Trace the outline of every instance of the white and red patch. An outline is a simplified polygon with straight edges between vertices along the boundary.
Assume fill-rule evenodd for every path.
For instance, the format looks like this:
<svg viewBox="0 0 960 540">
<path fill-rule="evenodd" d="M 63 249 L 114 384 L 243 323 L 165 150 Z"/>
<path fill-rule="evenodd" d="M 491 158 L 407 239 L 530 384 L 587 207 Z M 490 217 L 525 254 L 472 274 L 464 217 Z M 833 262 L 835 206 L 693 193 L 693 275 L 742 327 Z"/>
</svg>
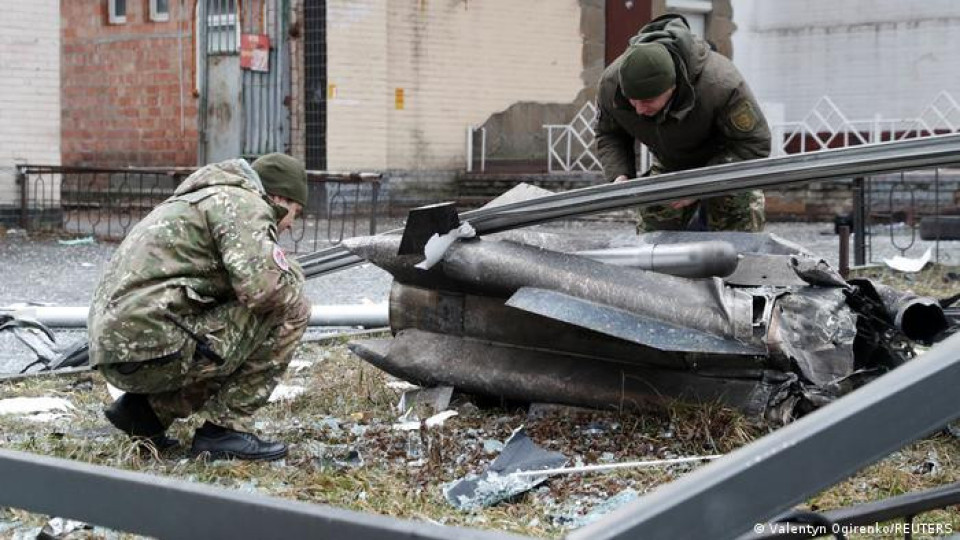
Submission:
<svg viewBox="0 0 960 540">
<path fill-rule="evenodd" d="M 274 261 L 281 270 L 285 271 L 289 271 L 290 267 L 284 251 L 279 245 L 275 244 L 273 248 L 273 257 Z"/>
</svg>

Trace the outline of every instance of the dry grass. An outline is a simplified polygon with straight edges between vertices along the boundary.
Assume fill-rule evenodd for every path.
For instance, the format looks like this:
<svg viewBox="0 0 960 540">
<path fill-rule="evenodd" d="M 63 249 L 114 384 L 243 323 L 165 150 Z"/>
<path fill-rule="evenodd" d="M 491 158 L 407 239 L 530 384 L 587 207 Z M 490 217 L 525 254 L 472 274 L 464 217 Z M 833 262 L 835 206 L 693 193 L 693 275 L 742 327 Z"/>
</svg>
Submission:
<svg viewBox="0 0 960 540">
<path fill-rule="evenodd" d="M 184 448 L 157 455 L 131 442 L 107 425 L 100 411 L 109 398 L 102 380 L 94 373 L 0 383 L 0 396 L 57 396 L 69 399 L 78 409 L 60 421 L 41 423 L 0 415 L 0 447 L 38 453 L 355 510 L 459 526 L 496 529 L 539 537 L 559 537 L 569 531 L 569 518 L 586 513 L 597 504 L 628 488 L 643 493 L 690 471 L 694 465 L 558 477 L 515 500 L 485 509 L 463 513 L 444 502 L 443 485 L 469 473 L 481 472 L 498 454 L 485 449 L 485 442 L 505 440 L 521 424 L 536 443 L 586 464 L 729 452 L 768 432 L 768 428 L 754 423 L 735 412 L 716 406 L 674 405 L 636 415 L 566 409 L 534 418 L 521 409 L 479 409 L 463 399 L 453 403 L 460 413 L 441 427 L 411 434 L 393 429 L 400 392 L 387 387 L 388 376 L 350 354 L 343 344 L 303 344 L 296 356 L 314 365 L 288 375 L 286 383 L 306 386 L 309 391 L 291 401 L 271 404 L 257 414 L 257 426 L 261 435 L 291 443 L 291 455 L 278 463 L 207 462 L 190 459 Z M 809 509 L 824 510 L 870 501 L 960 480 L 960 441 L 941 434 L 914 443 L 808 501 Z M 952 269 L 934 268 L 912 279 L 918 293 L 948 296 L 953 287 Z M 921 515 L 916 521 L 947 523 L 960 532 L 957 508 Z M 40 527 L 47 518 L 9 509 L 0 512 L 0 519 Z M 175 424 L 171 434 L 188 443 L 196 424 L 188 421 Z M 362 455 L 362 467 L 337 462 L 352 450 Z M 903 287 L 903 278 L 890 274 L 880 277 Z"/>
<path fill-rule="evenodd" d="M 850 277 L 873 279 L 885 284 L 903 289 L 910 290 L 919 295 L 937 298 L 943 298 L 960 293 L 960 267 L 929 264 L 922 271 L 915 273 L 904 273 L 896 272 L 884 266 L 875 266 L 852 269 Z"/>
</svg>

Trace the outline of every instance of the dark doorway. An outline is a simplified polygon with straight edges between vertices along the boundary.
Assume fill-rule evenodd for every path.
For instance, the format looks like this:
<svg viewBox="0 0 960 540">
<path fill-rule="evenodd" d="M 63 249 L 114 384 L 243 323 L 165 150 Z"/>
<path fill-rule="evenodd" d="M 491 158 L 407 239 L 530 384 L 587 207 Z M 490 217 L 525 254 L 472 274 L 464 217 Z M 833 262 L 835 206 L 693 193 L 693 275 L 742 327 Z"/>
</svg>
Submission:
<svg viewBox="0 0 960 540">
<path fill-rule="evenodd" d="M 605 7 L 605 65 L 611 64 L 628 46 L 630 38 L 637 34 L 641 27 L 652 20 L 652 0 L 606 0 Z"/>
</svg>

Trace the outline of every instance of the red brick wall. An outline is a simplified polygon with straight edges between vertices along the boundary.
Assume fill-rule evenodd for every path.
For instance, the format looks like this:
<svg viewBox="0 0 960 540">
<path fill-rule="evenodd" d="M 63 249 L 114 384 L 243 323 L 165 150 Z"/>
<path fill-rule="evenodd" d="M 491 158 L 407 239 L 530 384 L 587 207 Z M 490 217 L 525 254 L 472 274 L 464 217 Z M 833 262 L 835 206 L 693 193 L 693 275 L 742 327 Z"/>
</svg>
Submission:
<svg viewBox="0 0 960 540">
<path fill-rule="evenodd" d="M 61 97 L 62 161 L 63 165 L 108 166 L 191 166 L 197 163 L 198 100 L 194 93 L 193 2 L 170 1 L 170 21 L 156 22 L 149 20 L 149 0 L 127 0 L 126 24 L 108 25 L 107 0 L 72 0 L 61 2 Z"/>
</svg>

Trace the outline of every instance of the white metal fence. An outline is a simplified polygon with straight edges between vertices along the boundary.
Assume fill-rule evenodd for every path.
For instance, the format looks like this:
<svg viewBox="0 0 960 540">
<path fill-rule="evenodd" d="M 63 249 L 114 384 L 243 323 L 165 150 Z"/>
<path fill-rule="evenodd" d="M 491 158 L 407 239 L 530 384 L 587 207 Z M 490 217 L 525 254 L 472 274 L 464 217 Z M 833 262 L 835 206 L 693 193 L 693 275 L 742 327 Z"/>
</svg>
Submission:
<svg viewBox="0 0 960 540">
<path fill-rule="evenodd" d="M 595 142 L 596 138 L 594 127 L 598 112 L 596 106 L 591 102 L 587 102 L 580 109 L 569 124 L 555 124 L 542 126 L 547 129 L 548 147 L 548 172 L 593 171 L 603 170 L 595 153 Z"/>
<path fill-rule="evenodd" d="M 944 133 L 960 132 L 960 106 L 950 93 L 942 91 L 914 118 L 885 118 L 878 114 L 869 119 L 849 119 L 829 96 L 821 97 L 807 115 L 800 121 L 771 123 L 774 143 L 772 154 L 807 153 L 833 148 L 923 137 Z M 586 102 L 569 124 L 543 125 L 547 130 L 548 172 L 601 171 L 602 167 L 596 155 L 596 136 L 594 128 L 598 112 L 594 103 Z M 641 146 L 640 172 L 649 168 L 649 154 L 645 146 Z"/>
<path fill-rule="evenodd" d="M 942 91 L 913 119 L 885 118 L 878 114 L 869 119 L 850 120 L 828 96 L 822 97 L 802 120 L 795 122 L 785 122 L 772 125 L 773 132 L 783 134 L 778 138 L 781 142 L 780 147 L 775 149 L 775 153 L 805 153 L 846 146 L 910 139 L 960 131 L 960 106 L 950 93 Z"/>
</svg>

